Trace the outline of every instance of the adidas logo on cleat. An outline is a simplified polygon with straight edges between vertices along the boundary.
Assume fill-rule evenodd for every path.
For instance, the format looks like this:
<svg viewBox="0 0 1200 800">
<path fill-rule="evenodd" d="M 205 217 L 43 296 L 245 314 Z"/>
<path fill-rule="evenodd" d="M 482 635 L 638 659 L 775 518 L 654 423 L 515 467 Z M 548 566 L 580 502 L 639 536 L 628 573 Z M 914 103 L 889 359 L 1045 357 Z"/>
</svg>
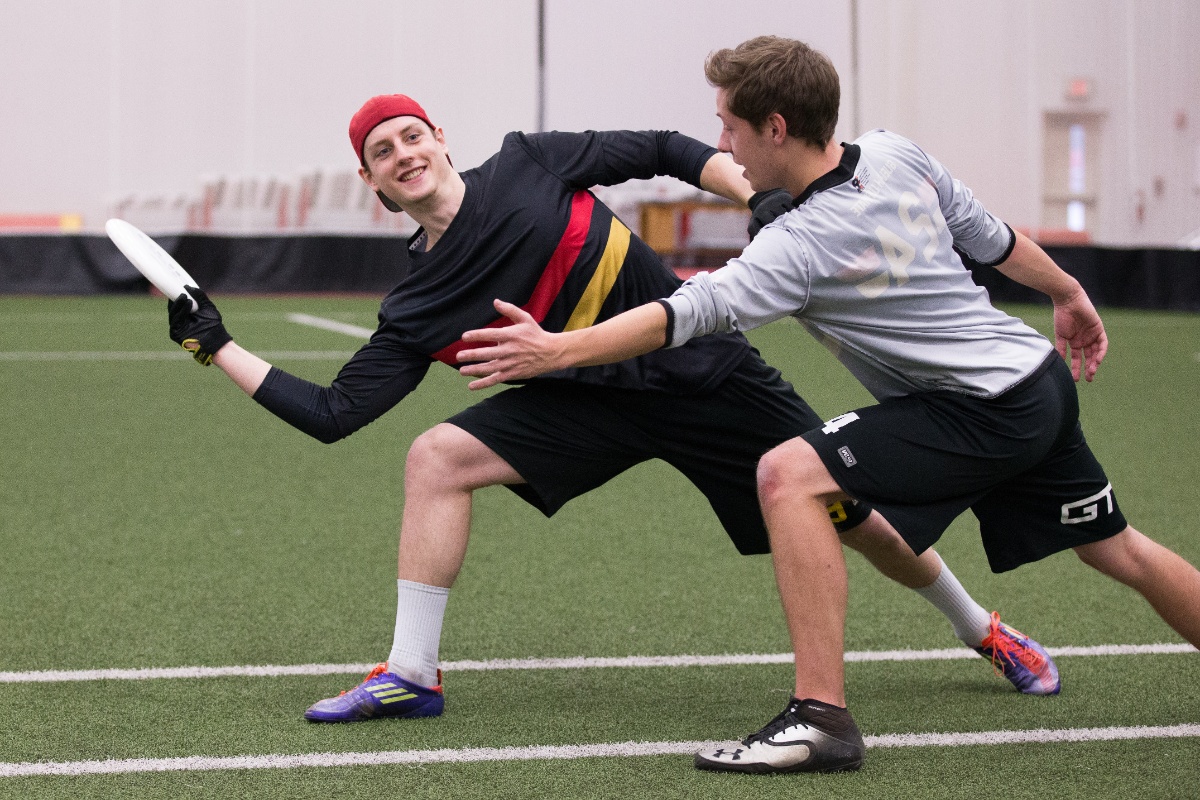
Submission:
<svg viewBox="0 0 1200 800">
<path fill-rule="evenodd" d="M 438 716 L 443 712 L 444 703 L 440 670 L 438 674 L 438 686 L 426 687 L 413 683 L 387 671 L 385 662 L 376 666 L 360 685 L 348 691 L 314 704 L 304 713 L 305 719 L 314 722 L 352 722 L 385 717 L 398 717 L 405 718 Z"/>
<path fill-rule="evenodd" d="M 374 686 L 368 691 L 383 704 L 416 698 L 417 695 L 405 688 L 397 688 L 395 683 L 384 683 Z"/>
</svg>

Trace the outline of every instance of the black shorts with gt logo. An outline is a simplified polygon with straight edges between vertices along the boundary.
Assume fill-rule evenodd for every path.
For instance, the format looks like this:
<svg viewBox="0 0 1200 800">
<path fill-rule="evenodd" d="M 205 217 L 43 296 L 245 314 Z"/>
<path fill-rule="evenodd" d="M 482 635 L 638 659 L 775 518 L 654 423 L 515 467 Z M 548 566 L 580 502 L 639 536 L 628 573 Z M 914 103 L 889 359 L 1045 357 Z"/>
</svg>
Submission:
<svg viewBox="0 0 1200 800">
<path fill-rule="evenodd" d="M 969 508 L 979 520 L 982 539 L 993 572 L 1002 572 L 1075 546 L 1102 540 L 1122 531 L 1127 525 L 1106 475 L 1083 438 L 1075 385 L 1064 360 L 1052 351 L 1046 362 L 1027 378 L 997 398 L 981 399 L 950 391 L 927 392 L 889 400 L 845 414 L 803 435 L 843 490 L 853 498 L 875 506 L 918 554 L 932 545 L 957 516 Z"/>
</svg>

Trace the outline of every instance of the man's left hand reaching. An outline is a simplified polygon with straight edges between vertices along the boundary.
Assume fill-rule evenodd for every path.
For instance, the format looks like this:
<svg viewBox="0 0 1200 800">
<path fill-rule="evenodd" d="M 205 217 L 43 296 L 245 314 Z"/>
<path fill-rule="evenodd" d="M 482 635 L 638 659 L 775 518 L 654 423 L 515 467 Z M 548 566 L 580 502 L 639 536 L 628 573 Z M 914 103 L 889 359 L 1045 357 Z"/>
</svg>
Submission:
<svg viewBox="0 0 1200 800">
<path fill-rule="evenodd" d="M 1084 291 L 1081 289 L 1064 302 L 1055 302 L 1053 316 L 1056 349 L 1063 358 L 1069 361 L 1074 379 L 1078 381 L 1082 375 L 1086 381 L 1091 382 L 1107 352 L 1108 342 L 1103 324 L 1096 310 Z"/>
<path fill-rule="evenodd" d="M 463 333 L 462 340 L 478 344 L 476 348 L 461 351 L 458 355 L 459 362 L 473 362 L 459 368 L 460 373 L 467 376 L 483 376 L 467 385 L 473 390 L 483 389 L 503 382 L 526 379 L 562 368 L 557 359 L 562 353 L 557 336 L 542 329 L 534 318 L 518 306 L 497 299 L 493 305 L 513 324 L 505 327 L 479 329 Z"/>
</svg>

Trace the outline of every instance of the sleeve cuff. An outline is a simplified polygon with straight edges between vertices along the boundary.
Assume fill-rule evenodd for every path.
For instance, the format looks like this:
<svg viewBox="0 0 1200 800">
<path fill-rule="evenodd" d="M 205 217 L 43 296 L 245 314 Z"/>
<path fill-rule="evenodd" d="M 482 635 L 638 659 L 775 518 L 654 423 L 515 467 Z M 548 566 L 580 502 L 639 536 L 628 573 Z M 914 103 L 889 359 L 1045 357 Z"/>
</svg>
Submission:
<svg viewBox="0 0 1200 800">
<path fill-rule="evenodd" d="M 666 299 L 660 299 L 655 301 L 661 305 L 666 311 L 667 319 L 665 331 L 666 336 L 663 347 L 671 347 L 674 339 L 675 315 L 675 311 L 672 305 Z"/>
<path fill-rule="evenodd" d="M 1008 245 L 1002 254 L 997 259 L 986 262 L 978 262 L 981 266 L 990 267 L 994 267 L 1006 261 L 1010 256 L 1015 248 L 1016 242 L 1016 234 L 1007 223 L 1002 223 L 1009 234 L 1010 240 Z"/>
</svg>

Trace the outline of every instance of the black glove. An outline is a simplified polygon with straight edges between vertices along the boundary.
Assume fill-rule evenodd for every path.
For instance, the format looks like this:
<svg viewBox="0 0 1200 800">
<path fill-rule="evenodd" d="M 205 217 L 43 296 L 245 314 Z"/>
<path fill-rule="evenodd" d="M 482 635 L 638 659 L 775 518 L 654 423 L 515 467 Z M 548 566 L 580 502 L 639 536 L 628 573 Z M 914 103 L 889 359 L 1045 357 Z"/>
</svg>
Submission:
<svg viewBox="0 0 1200 800">
<path fill-rule="evenodd" d="M 774 189 L 755 193 L 748 201 L 748 205 L 752 213 L 747 232 L 752 240 L 762 228 L 780 216 L 793 208 L 793 197 L 785 189 Z"/>
<path fill-rule="evenodd" d="M 186 286 L 187 292 L 168 302 L 169 326 L 170 339 L 190 353 L 197 362 L 205 366 L 211 364 L 214 355 L 224 345 L 233 339 L 223 326 L 220 313 L 205 293 L 193 286 Z M 193 313 L 189 293 L 199 306 Z"/>
</svg>

